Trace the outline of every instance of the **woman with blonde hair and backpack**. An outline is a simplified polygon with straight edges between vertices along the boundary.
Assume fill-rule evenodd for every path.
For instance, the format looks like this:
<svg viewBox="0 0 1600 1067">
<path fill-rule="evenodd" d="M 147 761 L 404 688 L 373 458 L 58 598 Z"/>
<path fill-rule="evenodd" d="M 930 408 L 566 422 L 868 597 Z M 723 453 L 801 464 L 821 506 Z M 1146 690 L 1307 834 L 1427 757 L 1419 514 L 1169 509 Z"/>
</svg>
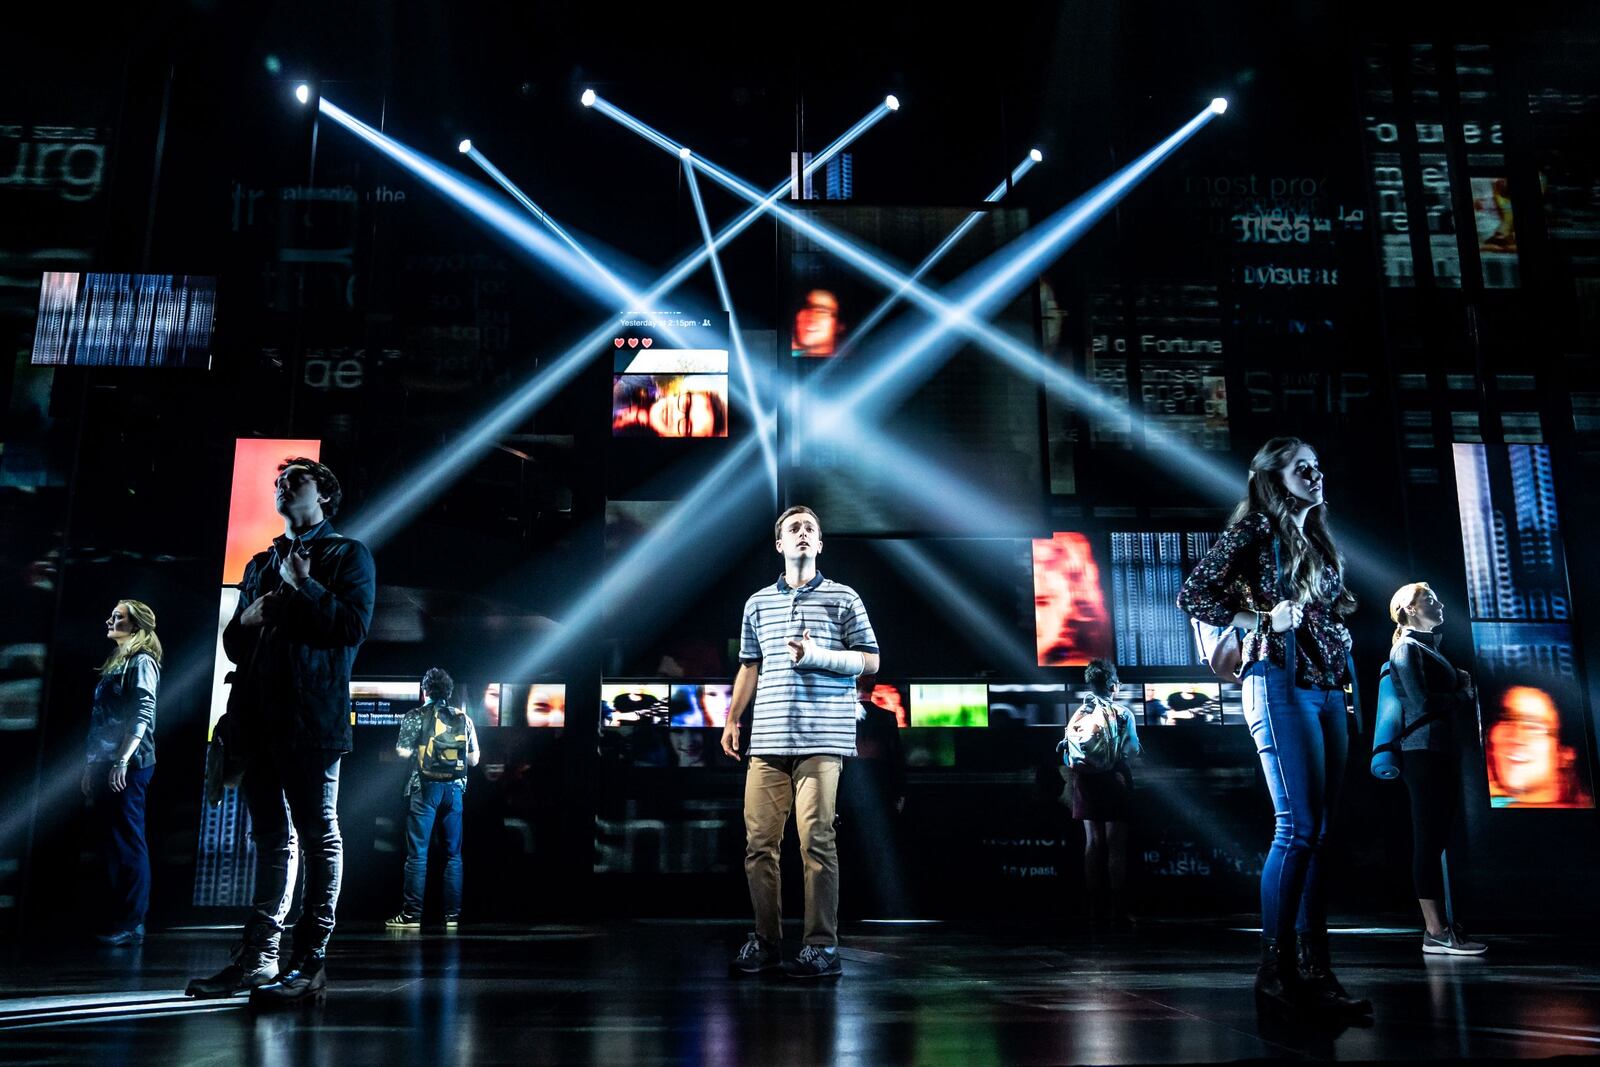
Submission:
<svg viewBox="0 0 1600 1067">
<path fill-rule="evenodd" d="M 1479 955 L 1488 947 L 1469 938 L 1447 915 L 1442 858 L 1449 833 L 1461 806 L 1459 721 L 1471 714 L 1477 694 L 1470 675 L 1454 667 L 1438 649 L 1439 628 L 1444 623 L 1444 606 L 1425 581 L 1404 585 L 1390 598 L 1389 615 L 1396 625 L 1389 660 L 1390 677 L 1401 711 L 1392 757 L 1398 759 L 1410 800 L 1413 830 L 1413 880 L 1425 926 L 1421 951 L 1431 955 Z"/>
</svg>

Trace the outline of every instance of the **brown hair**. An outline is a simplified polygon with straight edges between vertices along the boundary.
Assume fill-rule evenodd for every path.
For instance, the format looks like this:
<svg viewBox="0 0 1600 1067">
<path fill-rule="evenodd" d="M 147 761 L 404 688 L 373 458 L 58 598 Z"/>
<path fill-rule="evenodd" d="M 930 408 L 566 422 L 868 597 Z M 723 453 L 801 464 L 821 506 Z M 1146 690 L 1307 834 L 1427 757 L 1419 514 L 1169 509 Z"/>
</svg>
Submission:
<svg viewBox="0 0 1600 1067">
<path fill-rule="evenodd" d="M 1305 519 L 1302 537 L 1294 522 L 1295 499 L 1285 487 L 1280 471 L 1301 447 L 1311 447 L 1297 437 L 1285 436 L 1269 439 L 1250 461 L 1247 496 L 1238 503 L 1229 521 L 1232 525 L 1254 511 L 1268 516 L 1275 536 L 1286 550 L 1284 571 L 1302 604 L 1317 598 L 1323 562 L 1332 563 L 1339 578 L 1339 590 L 1333 602 L 1334 611 L 1341 616 L 1355 611 L 1356 601 L 1344 583 L 1344 560 L 1329 529 L 1326 503 L 1312 510 Z"/>
<path fill-rule="evenodd" d="M 786 519 L 796 514 L 806 514 L 811 516 L 816 523 L 820 530 L 820 519 L 813 510 L 806 506 L 798 505 L 790 507 L 780 514 L 774 525 L 775 539 L 781 539 L 782 525 Z"/>
</svg>

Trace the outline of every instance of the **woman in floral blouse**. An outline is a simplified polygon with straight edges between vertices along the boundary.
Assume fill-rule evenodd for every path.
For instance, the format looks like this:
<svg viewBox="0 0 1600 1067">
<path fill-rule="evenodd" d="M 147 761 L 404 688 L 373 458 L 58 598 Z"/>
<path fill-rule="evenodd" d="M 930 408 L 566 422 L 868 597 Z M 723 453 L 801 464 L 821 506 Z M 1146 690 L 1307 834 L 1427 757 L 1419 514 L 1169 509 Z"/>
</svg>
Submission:
<svg viewBox="0 0 1600 1067">
<path fill-rule="evenodd" d="M 1355 609 L 1355 600 L 1344 584 L 1344 564 L 1328 526 L 1324 478 L 1315 452 L 1298 438 L 1280 437 L 1267 441 L 1250 462 L 1247 497 L 1236 506 L 1228 528 L 1187 579 L 1177 602 L 1186 613 L 1211 626 L 1232 626 L 1241 631 L 1244 651 L 1243 696 L 1245 717 L 1255 741 L 1275 811 L 1275 830 L 1261 882 L 1263 946 L 1255 986 L 1258 997 L 1292 1010 L 1318 1008 L 1356 1015 L 1371 1012 L 1370 1001 L 1349 996 L 1329 968 L 1322 846 L 1331 823 L 1345 769 L 1348 739 L 1343 688 L 1349 681 L 1349 633 L 1341 619 Z"/>
</svg>

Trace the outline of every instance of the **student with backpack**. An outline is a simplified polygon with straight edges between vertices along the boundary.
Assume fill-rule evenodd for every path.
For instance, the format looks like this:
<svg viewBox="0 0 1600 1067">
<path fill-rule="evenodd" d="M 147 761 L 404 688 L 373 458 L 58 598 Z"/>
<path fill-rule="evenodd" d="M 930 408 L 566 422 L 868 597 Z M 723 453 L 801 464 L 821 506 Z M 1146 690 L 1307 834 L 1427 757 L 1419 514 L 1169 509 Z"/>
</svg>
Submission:
<svg viewBox="0 0 1600 1067">
<path fill-rule="evenodd" d="M 478 765 L 480 753 L 474 725 L 464 709 L 450 706 L 454 680 L 437 666 L 424 675 L 420 686 L 426 703 L 406 714 L 398 732 L 396 751 L 401 758 L 414 760 L 404 794 L 409 798 L 403 909 L 384 924 L 391 929 L 419 929 L 421 922 L 429 846 L 436 825 L 440 828 L 446 853 L 443 889 L 444 926 L 449 930 L 457 926 L 461 908 L 462 874 L 461 846 L 463 801 L 469 768 Z"/>
<path fill-rule="evenodd" d="M 1085 870 L 1091 924 L 1098 928 L 1109 920 L 1114 928 L 1126 930 L 1131 924 L 1125 901 L 1127 830 L 1131 815 L 1132 777 L 1129 759 L 1143 754 L 1132 712 L 1115 701 L 1121 685 L 1115 664 L 1105 659 L 1093 659 L 1084 672 L 1091 692 L 1072 716 L 1058 749 L 1072 772 L 1072 817 L 1082 822 L 1086 833 Z"/>
<path fill-rule="evenodd" d="M 1409 795 L 1413 826 L 1413 881 L 1425 925 L 1422 941 L 1422 953 L 1433 955 L 1482 955 L 1488 946 L 1467 936 L 1447 912 L 1445 879 L 1442 862 L 1448 837 L 1462 806 L 1459 760 L 1463 738 L 1470 738 L 1477 693 L 1470 675 L 1454 666 L 1439 649 L 1439 628 L 1444 624 L 1444 606 L 1426 582 L 1414 582 L 1401 587 L 1390 600 L 1390 619 L 1396 623 L 1387 672 L 1400 708 L 1392 740 L 1375 746 L 1374 773 L 1384 776 L 1379 763 L 1387 762 L 1404 782 Z"/>
</svg>

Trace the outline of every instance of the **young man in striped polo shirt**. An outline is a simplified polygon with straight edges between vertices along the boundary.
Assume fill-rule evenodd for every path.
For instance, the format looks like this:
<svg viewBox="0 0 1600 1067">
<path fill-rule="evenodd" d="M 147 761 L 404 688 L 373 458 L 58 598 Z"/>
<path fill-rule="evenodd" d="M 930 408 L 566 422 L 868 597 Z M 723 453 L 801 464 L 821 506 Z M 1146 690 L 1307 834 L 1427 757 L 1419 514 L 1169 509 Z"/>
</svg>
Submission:
<svg viewBox="0 0 1600 1067">
<path fill-rule="evenodd" d="M 781 929 L 780 847 L 790 811 L 794 810 L 805 875 L 805 945 L 785 970 L 794 977 L 830 977 L 843 973 L 837 950 L 838 865 L 834 823 L 837 788 L 844 757 L 855 755 L 856 676 L 879 671 L 879 650 L 864 605 L 854 589 L 822 577 L 816 566 L 823 545 L 818 518 L 808 507 L 790 507 L 775 523 L 776 549 L 784 558 L 784 575 L 749 598 L 744 609 L 739 670 L 721 743 L 725 753 L 740 759 L 740 718 L 754 697 L 744 802 L 747 839 L 745 866 L 757 928 L 733 960 L 734 969 L 750 974 L 778 966 Z"/>
</svg>

